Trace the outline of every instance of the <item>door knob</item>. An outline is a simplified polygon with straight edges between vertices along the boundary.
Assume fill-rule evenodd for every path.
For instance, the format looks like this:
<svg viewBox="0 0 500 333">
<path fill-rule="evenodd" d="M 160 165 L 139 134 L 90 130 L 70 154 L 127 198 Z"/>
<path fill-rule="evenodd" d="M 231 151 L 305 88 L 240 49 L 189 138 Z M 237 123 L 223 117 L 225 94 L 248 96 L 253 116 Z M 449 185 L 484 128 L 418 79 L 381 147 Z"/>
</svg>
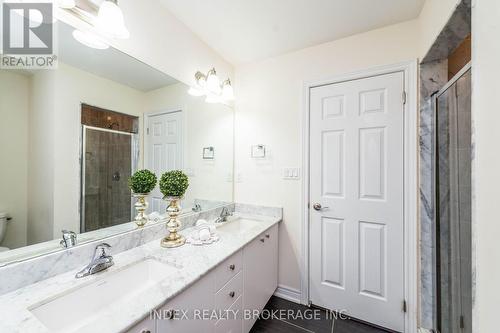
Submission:
<svg viewBox="0 0 500 333">
<path fill-rule="evenodd" d="M 313 203 L 313 208 L 317 211 L 321 211 L 322 209 L 326 209 L 330 207 L 321 207 L 323 206 L 319 203 L 315 203 L 314 205 Z"/>
</svg>

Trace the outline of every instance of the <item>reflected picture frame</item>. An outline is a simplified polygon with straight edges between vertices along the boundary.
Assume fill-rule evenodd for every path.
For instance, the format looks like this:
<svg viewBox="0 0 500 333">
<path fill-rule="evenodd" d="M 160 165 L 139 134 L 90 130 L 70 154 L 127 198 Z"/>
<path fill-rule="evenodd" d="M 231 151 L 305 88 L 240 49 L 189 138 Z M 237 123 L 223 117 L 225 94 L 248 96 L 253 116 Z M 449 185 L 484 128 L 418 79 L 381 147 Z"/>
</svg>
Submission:
<svg viewBox="0 0 500 333">
<path fill-rule="evenodd" d="M 211 146 L 209 147 L 204 147 L 203 149 L 203 153 L 202 158 L 206 160 L 213 160 L 215 156 L 215 148 Z"/>
</svg>

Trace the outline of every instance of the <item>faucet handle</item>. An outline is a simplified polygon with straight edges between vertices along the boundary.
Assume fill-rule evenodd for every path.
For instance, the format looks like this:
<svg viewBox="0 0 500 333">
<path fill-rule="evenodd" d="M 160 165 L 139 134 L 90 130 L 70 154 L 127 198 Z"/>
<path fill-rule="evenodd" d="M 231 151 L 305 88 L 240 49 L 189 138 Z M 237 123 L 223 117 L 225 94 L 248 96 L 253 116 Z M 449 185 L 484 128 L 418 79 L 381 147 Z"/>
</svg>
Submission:
<svg viewBox="0 0 500 333">
<path fill-rule="evenodd" d="M 107 243 L 103 242 L 105 243 L 102 243 L 98 244 L 95 248 L 94 254 L 94 258 L 96 257 L 98 250 L 102 250 L 101 251 L 100 257 L 104 257 L 108 256 L 106 253 L 106 249 L 108 249 L 112 247 L 112 246 Z"/>
<path fill-rule="evenodd" d="M 62 246 L 65 248 L 67 248 L 75 246 L 77 243 L 77 236 L 75 232 L 66 230 L 62 230 L 62 239 L 60 242 L 61 246 Z"/>
</svg>

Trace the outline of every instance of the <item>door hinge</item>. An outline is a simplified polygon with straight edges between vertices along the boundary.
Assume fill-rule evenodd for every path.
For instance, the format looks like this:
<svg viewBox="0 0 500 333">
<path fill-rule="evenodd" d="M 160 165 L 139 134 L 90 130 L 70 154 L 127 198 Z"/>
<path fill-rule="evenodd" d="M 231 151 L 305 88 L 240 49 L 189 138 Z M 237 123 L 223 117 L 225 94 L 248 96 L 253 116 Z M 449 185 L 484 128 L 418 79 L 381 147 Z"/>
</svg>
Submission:
<svg viewBox="0 0 500 333">
<path fill-rule="evenodd" d="M 460 327 L 461 329 L 465 328 L 464 317 L 462 314 L 460 317 Z"/>
<path fill-rule="evenodd" d="M 307 208 L 310 209 L 310 203 L 308 201 L 307 206 Z"/>
<path fill-rule="evenodd" d="M 405 105 L 407 101 L 407 95 L 406 91 L 403 91 L 402 95 L 403 105 Z"/>
<path fill-rule="evenodd" d="M 407 304 L 406 300 L 403 300 L 402 306 L 402 310 L 405 314 L 407 311 Z"/>
<path fill-rule="evenodd" d="M 147 134 L 148 136 L 149 134 L 149 126 L 146 130 Z"/>
</svg>

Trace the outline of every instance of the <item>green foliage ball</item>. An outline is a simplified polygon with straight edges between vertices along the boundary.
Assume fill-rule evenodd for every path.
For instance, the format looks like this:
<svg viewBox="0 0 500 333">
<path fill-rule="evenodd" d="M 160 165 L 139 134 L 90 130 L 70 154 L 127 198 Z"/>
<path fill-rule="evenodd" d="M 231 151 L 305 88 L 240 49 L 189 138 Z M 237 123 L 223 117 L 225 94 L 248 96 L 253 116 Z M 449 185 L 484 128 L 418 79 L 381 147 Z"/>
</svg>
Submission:
<svg viewBox="0 0 500 333">
<path fill-rule="evenodd" d="M 164 196 L 169 197 L 182 197 L 185 193 L 189 185 L 188 176 L 183 173 L 182 171 L 178 170 L 174 170 L 163 173 L 159 181 L 160 190 Z"/>
<path fill-rule="evenodd" d="M 155 187 L 157 183 L 157 176 L 152 172 L 146 169 L 140 170 L 134 173 L 129 179 L 129 186 L 133 193 L 148 193 L 152 191 Z"/>
</svg>

